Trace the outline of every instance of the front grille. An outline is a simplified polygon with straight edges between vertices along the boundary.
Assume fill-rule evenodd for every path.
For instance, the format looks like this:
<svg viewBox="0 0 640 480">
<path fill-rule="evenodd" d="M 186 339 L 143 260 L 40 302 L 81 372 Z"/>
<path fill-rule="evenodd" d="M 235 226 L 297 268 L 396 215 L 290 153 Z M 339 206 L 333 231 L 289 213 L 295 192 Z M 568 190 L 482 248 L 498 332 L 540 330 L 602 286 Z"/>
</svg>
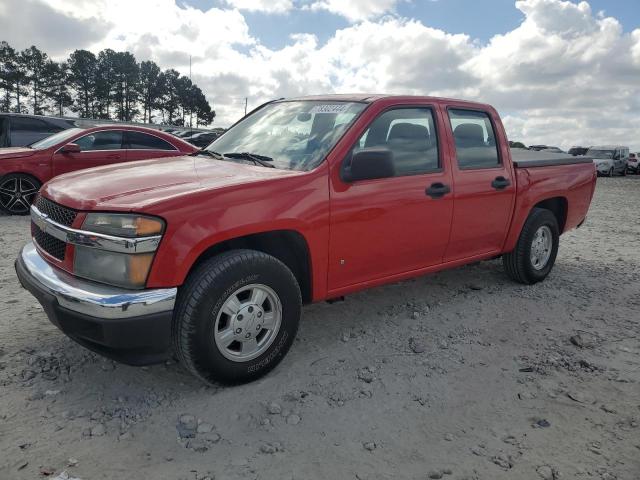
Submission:
<svg viewBox="0 0 640 480">
<path fill-rule="evenodd" d="M 58 204 L 39 195 L 38 196 L 34 204 L 38 210 L 48 216 L 49 218 L 57 223 L 70 227 L 73 223 L 77 215 L 76 211 Z"/>
<path fill-rule="evenodd" d="M 39 247 L 53 257 L 63 262 L 65 258 L 66 243 L 41 230 L 38 226 L 32 223 L 32 234 L 35 241 Z"/>
</svg>

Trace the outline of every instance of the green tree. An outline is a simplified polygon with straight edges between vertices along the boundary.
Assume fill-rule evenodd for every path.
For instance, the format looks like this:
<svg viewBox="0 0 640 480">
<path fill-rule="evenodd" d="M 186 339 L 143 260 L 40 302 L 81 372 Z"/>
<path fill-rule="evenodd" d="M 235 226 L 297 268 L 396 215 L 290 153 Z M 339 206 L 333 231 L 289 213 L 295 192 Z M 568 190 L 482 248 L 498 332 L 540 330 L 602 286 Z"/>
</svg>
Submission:
<svg viewBox="0 0 640 480">
<path fill-rule="evenodd" d="M 42 103 L 45 78 L 45 69 L 48 59 L 48 55 L 34 46 L 31 47 L 22 51 L 18 58 L 19 63 L 21 64 L 25 75 L 25 82 L 30 90 L 32 111 L 36 115 L 43 113 L 43 107 Z"/>
<path fill-rule="evenodd" d="M 178 80 L 180 76 L 179 72 L 173 69 L 169 69 L 161 73 L 160 80 L 162 87 L 162 95 L 159 102 L 159 107 L 162 113 L 164 123 L 171 125 L 180 125 L 179 120 L 180 98 L 178 94 Z"/>
<path fill-rule="evenodd" d="M 116 52 L 114 59 L 115 84 L 114 95 L 114 99 L 117 105 L 118 120 L 131 121 L 137 113 L 136 107 L 139 76 L 139 66 L 134 56 L 128 52 Z"/>
<path fill-rule="evenodd" d="M 96 74 L 94 87 L 95 109 L 95 113 L 98 118 L 108 119 L 111 118 L 111 107 L 114 100 L 114 87 L 116 83 L 116 52 L 111 49 L 105 49 L 98 53 L 96 68 Z"/>
<path fill-rule="evenodd" d="M 13 76 L 17 59 L 15 50 L 5 41 L 0 41 L 0 89 L 2 89 L 2 95 L 0 99 L 0 111 L 11 111 L 12 99 L 14 89 L 14 81 Z"/>
<path fill-rule="evenodd" d="M 0 44 L 0 86 L 4 91 L 2 102 L 3 110 L 20 113 L 24 110 L 23 99 L 28 93 L 26 86 L 27 77 L 24 66 L 18 53 L 7 43 L 7 42 L 3 41 Z"/>
<path fill-rule="evenodd" d="M 73 103 L 68 84 L 68 65 L 65 63 L 59 63 L 52 61 L 48 61 L 44 70 L 44 95 L 50 103 L 50 109 L 56 114 L 60 116 L 64 116 L 65 109 L 70 107 Z"/>
<path fill-rule="evenodd" d="M 93 94 L 95 90 L 95 86 L 97 65 L 97 58 L 93 53 L 86 50 L 76 50 L 70 56 L 68 62 L 70 75 L 69 80 L 76 94 L 74 98 L 73 107 L 74 111 L 78 112 L 81 117 L 88 118 L 92 118 L 94 111 L 94 101 Z"/>
<path fill-rule="evenodd" d="M 193 101 L 193 105 L 195 117 L 195 122 L 196 126 L 206 126 L 212 124 L 216 115 L 215 111 L 211 107 L 204 94 L 200 88 L 195 84 L 192 89 Z"/>
<path fill-rule="evenodd" d="M 140 70 L 138 88 L 139 99 L 142 101 L 143 121 L 152 123 L 152 110 L 157 107 L 161 96 L 163 92 L 163 88 L 160 68 L 152 61 L 143 61 L 140 65 Z"/>
</svg>

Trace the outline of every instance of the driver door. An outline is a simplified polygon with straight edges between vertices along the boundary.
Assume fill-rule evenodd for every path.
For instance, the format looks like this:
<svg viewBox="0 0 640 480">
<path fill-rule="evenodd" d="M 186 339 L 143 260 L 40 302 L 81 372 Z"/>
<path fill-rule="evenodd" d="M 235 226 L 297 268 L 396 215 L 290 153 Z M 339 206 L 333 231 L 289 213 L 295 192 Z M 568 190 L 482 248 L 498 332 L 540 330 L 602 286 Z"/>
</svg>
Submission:
<svg viewBox="0 0 640 480">
<path fill-rule="evenodd" d="M 76 153 L 62 152 L 59 150 L 54 154 L 53 163 L 53 175 L 56 176 L 61 174 L 78 170 L 122 162 L 126 161 L 126 151 L 123 147 L 123 132 L 120 130 L 102 130 L 104 131 L 93 132 L 79 138 L 70 143 L 79 144 L 81 151 Z"/>
<path fill-rule="evenodd" d="M 442 263 L 449 236 L 453 209 L 451 172 L 444 160 L 445 151 L 437 133 L 443 130 L 440 125 L 436 128 L 438 116 L 434 107 L 427 106 L 409 106 L 389 109 L 379 114 L 360 137 L 340 168 L 347 166 L 353 152 L 363 148 L 386 148 L 392 152 L 395 173 L 393 177 L 354 181 L 339 180 L 331 194 L 331 210 L 329 276 L 329 291 L 346 291 L 349 287 L 360 285 Z M 443 192 L 433 194 L 434 185 Z"/>
</svg>

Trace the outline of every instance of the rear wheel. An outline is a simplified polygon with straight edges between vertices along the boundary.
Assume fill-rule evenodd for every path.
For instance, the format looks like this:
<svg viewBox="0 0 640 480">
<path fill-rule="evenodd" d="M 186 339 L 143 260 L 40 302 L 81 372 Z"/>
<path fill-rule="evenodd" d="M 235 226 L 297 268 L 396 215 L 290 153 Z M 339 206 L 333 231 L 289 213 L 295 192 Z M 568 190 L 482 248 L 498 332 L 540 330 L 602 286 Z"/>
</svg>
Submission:
<svg viewBox="0 0 640 480">
<path fill-rule="evenodd" d="M 34 200 L 42 184 L 35 178 L 25 174 L 10 174 L 0 178 L 0 208 L 7 213 L 14 215 L 27 215 L 30 211 L 30 207 Z"/>
<path fill-rule="evenodd" d="M 174 314 L 172 330 L 174 348 L 181 363 L 192 373 L 208 383 L 218 382 L 227 384 L 242 383 L 254 380 L 267 373 L 280 362 L 292 344 L 297 331 L 301 312 L 301 294 L 295 276 L 285 265 L 274 257 L 261 252 L 250 250 L 234 250 L 215 257 L 205 262 L 191 274 L 180 292 Z"/>
<path fill-rule="evenodd" d="M 526 284 L 533 284 L 543 280 L 550 272 L 555 262 L 559 244 L 559 229 L 557 219 L 551 211 L 545 209 L 535 208 L 529 216 L 523 228 L 515 248 L 512 252 L 503 255 L 503 263 L 506 273 L 515 281 Z"/>
</svg>

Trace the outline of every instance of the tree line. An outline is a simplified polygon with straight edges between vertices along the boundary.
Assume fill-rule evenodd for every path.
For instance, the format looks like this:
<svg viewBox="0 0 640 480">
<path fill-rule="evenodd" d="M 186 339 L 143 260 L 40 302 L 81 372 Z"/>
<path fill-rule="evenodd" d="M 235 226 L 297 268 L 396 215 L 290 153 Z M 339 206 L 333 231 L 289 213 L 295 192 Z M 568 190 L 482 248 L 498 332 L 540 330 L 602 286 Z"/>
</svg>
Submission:
<svg viewBox="0 0 640 480">
<path fill-rule="evenodd" d="M 215 113 L 201 89 L 188 78 L 173 69 L 162 70 L 154 61 L 138 62 L 133 54 L 106 49 L 99 52 L 97 56 L 88 50 L 75 50 L 66 61 L 57 62 L 49 58 L 47 54 L 34 46 L 18 52 L 5 41 L 0 41 L 0 111 L 22 113 L 64 115 L 69 110 L 84 118 L 111 119 L 185 126 L 209 125 L 214 121 Z"/>
</svg>

